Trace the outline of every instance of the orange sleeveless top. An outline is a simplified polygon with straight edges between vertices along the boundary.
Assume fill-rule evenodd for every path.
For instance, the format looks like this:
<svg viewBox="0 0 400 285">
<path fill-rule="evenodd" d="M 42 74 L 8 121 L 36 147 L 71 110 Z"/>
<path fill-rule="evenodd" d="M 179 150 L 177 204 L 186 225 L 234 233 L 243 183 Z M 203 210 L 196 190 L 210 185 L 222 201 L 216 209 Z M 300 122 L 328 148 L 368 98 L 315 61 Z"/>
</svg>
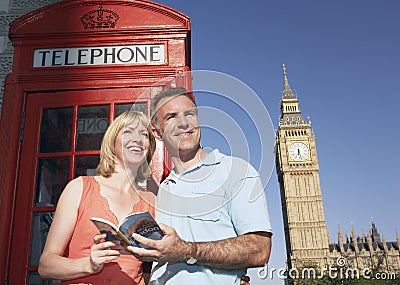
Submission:
<svg viewBox="0 0 400 285">
<path fill-rule="evenodd" d="M 69 246 L 67 258 L 79 258 L 89 256 L 94 236 L 100 232 L 90 219 L 92 217 L 99 217 L 110 221 L 117 225 L 118 221 L 116 217 L 109 207 L 107 199 L 100 194 L 100 185 L 93 176 L 82 176 L 83 182 L 83 190 L 78 212 L 77 220 Z M 98 273 L 75 279 L 62 282 L 66 284 L 123 285 L 144 284 L 142 268 L 142 262 L 130 254 L 121 254 L 120 257 L 113 261 L 105 264 L 102 270 Z M 142 190 L 139 194 L 139 200 L 133 207 L 130 213 L 148 211 L 154 216 L 154 208 L 149 201 L 154 201 L 155 195 L 149 191 Z"/>
</svg>

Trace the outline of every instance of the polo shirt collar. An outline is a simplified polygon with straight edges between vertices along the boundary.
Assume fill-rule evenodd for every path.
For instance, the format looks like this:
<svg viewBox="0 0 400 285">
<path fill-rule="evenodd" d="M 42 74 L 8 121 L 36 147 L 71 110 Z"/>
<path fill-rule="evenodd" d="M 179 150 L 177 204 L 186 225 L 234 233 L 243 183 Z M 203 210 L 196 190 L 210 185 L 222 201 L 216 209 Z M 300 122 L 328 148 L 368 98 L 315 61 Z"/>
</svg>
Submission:
<svg viewBox="0 0 400 285">
<path fill-rule="evenodd" d="M 180 174 L 175 173 L 175 168 L 173 168 L 169 176 L 171 178 L 177 178 L 180 176 L 188 174 L 199 169 L 204 166 L 211 166 L 215 165 L 220 164 L 222 160 L 225 155 L 221 153 L 220 153 L 218 149 L 210 150 L 212 149 L 204 149 L 208 154 L 201 162 L 193 166 Z"/>
</svg>

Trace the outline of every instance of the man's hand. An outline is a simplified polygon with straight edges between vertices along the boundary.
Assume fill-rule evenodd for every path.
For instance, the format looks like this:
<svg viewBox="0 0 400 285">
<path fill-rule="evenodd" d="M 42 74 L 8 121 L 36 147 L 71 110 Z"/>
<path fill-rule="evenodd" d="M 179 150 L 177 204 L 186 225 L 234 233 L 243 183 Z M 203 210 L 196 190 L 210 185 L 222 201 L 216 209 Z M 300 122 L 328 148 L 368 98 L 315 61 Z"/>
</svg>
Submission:
<svg viewBox="0 0 400 285">
<path fill-rule="evenodd" d="M 126 247 L 134 256 L 143 261 L 182 261 L 186 259 L 186 253 L 190 252 L 190 244 L 184 241 L 179 237 L 174 228 L 162 224 L 159 225 L 165 236 L 160 240 L 155 240 L 146 238 L 140 235 L 134 233 L 132 236 L 135 240 L 148 248 L 142 248 L 130 246 Z"/>
</svg>

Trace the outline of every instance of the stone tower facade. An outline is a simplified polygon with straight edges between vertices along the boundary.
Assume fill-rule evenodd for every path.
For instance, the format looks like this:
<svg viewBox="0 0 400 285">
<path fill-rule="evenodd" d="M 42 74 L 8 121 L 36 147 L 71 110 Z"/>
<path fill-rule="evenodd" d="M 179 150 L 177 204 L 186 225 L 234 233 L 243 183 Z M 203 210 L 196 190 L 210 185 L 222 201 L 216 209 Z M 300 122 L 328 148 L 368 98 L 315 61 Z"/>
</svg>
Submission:
<svg viewBox="0 0 400 285">
<path fill-rule="evenodd" d="M 329 239 L 324 212 L 319 175 L 319 168 L 315 137 L 310 122 L 304 120 L 300 110 L 297 96 L 292 92 L 288 80 L 285 66 L 283 66 L 284 76 L 284 89 L 281 102 L 281 112 L 279 126 L 276 135 L 276 158 L 277 170 L 283 213 L 284 226 L 287 254 L 288 268 L 314 267 L 322 268 L 330 264 L 329 251 Z"/>
<path fill-rule="evenodd" d="M 368 233 L 363 232 L 361 237 L 357 236 L 353 226 L 351 234 L 346 232 L 345 237 L 338 226 L 338 243 L 330 241 L 326 225 L 319 176 L 319 167 L 316 146 L 316 139 L 310 122 L 304 120 L 299 105 L 298 97 L 293 93 L 289 84 L 285 66 L 283 66 L 284 86 L 281 103 L 281 111 L 275 146 L 276 158 L 276 167 L 280 188 L 287 256 L 288 269 L 314 268 L 320 271 L 332 267 L 347 267 L 361 271 L 366 269 L 394 274 L 400 272 L 400 237 L 396 232 L 396 241 L 386 241 L 385 237 L 379 234 L 376 226 L 373 222 Z"/>
</svg>

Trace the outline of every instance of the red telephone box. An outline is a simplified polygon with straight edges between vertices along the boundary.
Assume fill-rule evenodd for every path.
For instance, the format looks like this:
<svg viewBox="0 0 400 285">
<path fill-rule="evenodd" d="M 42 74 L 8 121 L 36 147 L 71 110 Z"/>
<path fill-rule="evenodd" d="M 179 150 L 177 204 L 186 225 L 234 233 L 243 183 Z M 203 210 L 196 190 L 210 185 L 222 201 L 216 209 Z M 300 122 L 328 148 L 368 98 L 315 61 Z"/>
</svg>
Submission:
<svg viewBox="0 0 400 285">
<path fill-rule="evenodd" d="M 185 79 L 178 76 L 190 69 L 190 24 L 188 16 L 160 4 L 143 0 L 67 0 L 34 11 L 12 22 L 10 26 L 10 37 L 15 48 L 13 70 L 6 80 L 0 128 L 1 157 L 0 172 L 1 180 L 0 197 L 2 201 L 0 212 L 0 283 L 5 284 L 44 284 L 37 273 L 38 259 L 43 248 L 49 226 L 60 194 L 68 181 L 80 175 L 93 175 L 97 164 L 101 138 L 110 121 L 123 111 L 133 108 L 149 114 L 149 102 L 156 93 L 170 85 L 185 85 Z M 163 146 L 159 143 L 153 163 L 153 181 L 160 182 L 164 172 L 164 162 L 169 163 Z M 148 182 L 148 189 L 156 191 L 157 184 Z M 161 81 L 167 76 L 176 76 L 176 81 Z"/>
</svg>

